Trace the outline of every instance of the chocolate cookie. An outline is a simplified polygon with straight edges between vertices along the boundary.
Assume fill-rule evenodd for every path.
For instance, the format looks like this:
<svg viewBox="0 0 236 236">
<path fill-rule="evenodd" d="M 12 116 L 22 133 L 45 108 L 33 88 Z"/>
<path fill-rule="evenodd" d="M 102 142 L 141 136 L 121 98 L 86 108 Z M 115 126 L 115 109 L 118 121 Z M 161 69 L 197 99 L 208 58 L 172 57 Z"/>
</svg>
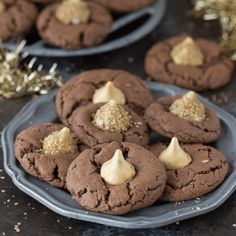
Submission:
<svg viewBox="0 0 236 236">
<path fill-rule="evenodd" d="M 41 125 L 36 125 L 32 127 L 28 128 L 17 135 L 14 148 L 16 157 L 26 172 L 33 176 L 41 179 L 47 182 L 56 187 L 65 187 L 65 179 L 68 167 L 73 160 L 78 156 L 81 151 L 85 149 L 85 145 L 78 143 L 78 152 L 71 154 L 47 155 L 42 153 L 42 140 L 50 134 L 55 131 L 61 130 L 65 126 L 58 124 L 43 124 Z"/>
<path fill-rule="evenodd" d="M 170 57 L 170 53 L 175 46 L 184 40 L 188 36 L 176 36 L 163 41 L 156 44 L 148 51 L 145 60 L 145 70 L 148 75 L 155 81 L 173 84 L 182 87 L 197 91 L 211 89 L 216 89 L 221 87 L 225 85 L 230 81 L 231 75 L 233 71 L 233 64 L 229 57 L 225 53 L 221 46 L 214 42 L 210 41 L 206 39 L 196 39 L 195 42 L 201 50 L 204 56 L 204 64 L 201 66 L 197 66 L 179 65 L 174 63 Z"/>
<path fill-rule="evenodd" d="M 146 109 L 144 117 L 151 128 L 158 133 L 166 137 L 170 138 L 174 136 L 178 138 L 179 141 L 189 143 L 209 143 L 215 141 L 219 137 L 220 133 L 220 123 L 219 119 L 214 112 L 209 109 L 209 108 L 205 106 L 206 117 L 203 121 L 197 122 L 191 122 L 187 120 L 181 118 L 169 112 L 169 108 L 174 101 L 181 96 L 171 96 L 169 97 L 164 97 L 154 102 Z"/>
<path fill-rule="evenodd" d="M 75 109 L 80 106 L 91 102 L 95 90 L 103 86 L 107 81 L 112 81 L 114 85 L 118 88 L 124 93 L 126 100 L 126 104 L 137 113 L 142 116 L 145 108 L 153 101 L 153 97 L 151 91 L 147 88 L 142 80 L 138 77 L 125 71 L 120 70 L 102 69 L 98 70 L 93 70 L 82 73 L 67 82 L 59 92 L 56 98 L 56 107 L 58 115 L 61 120 L 65 125 L 69 124 L 68 120 Z"/>
<path fill-rule="evenodd" d="M 120 12 L 118 13 L 127 12 L 131 12 L 136 11 L 143 8 L 148 5 L 149 5 L 154 1 L 152 0 L 115 0 L 92 0 L 104 5 L 105 7 L 114 12 Z"/>
<path fill-rule="evenodd" d="M 88 6 L 90 11 L 90 19 L 88 23 L 82 23 L 74 25 L 72 24 L 66 25 L 57 20 L 55 16 L 55 12 L 59 4 L 52 4 L 48 6 L 43 10 L 39 16 L 37 21 L 37 25 L 38 31 L 40 35 L 48 44 L 59 47 L 67 49 L 78 49 L 82 47 L 90 47 L 100 43 L 105 40 L 110 31 L 112 24 L 112 18 L 109 12 L 105 8 L 98 4 L 93 2 L 88 2 Z"/>
<path fill-rule="evenodd" d="M 81 153 L 78 158 L 75 159 L 69 167 L 66 179 L 69 192 L 70 192 L 75 200 L 84 207 L 92 211 L 120 215 L 151 205 L 158 200 L 164 190 L 166 181 L 166 175 L 164 167 L 154 155 L 149 151 L 138 145 L 124 142 L 123 143 L 111 142 L 113 143 L 99 145 L 91 149 L 88 149 Z M 134 166 L 137 175 L 128 183 L 114 186 L 106 183 L 100 175 L 100 169 L 103 163 L 111 159 L 117 149 L 121 150 L 126 160 Z"/>
<path fill-rule="evenodd" d="M 36 7 L 33 3 L 28 2 L 24 0 L 2 0 L 0 1 L 2 8 L 1 6 L 0 15 L 0 37 L 2 41 L 5 41 L 9 39 L 26 33 L 31 29 L 35 22 L 38 14 L 38 11 Z"/>
<path fill-rule="evenodd" d="M 223 154 L 216 149 L 212 147 L 199 144 L 186 144 L 180 146 L 191 156 L 192 160 L 190 165 L 180 169 L 176 170 L 167 170 L 167 183 L 163 194 L 161 200 L 170 202 L 175 201 L 180 201 L 187 200 L 199 197 L 212 191 L 223 182 L 228 172 L 229 166 Z M 155 144 L 150 147 L 150 151 L 152 151 L 157 157 L 167 146 L 163 144 Z"/>
<path fill-rule="evenodd" d="M 93 117 L 96 112 L 104 103 L 93 104 L 92 103 L 78 108 L 74 111 L 70 122 L 71 128 L 80 140 L 84 143 L 90 147 L 92 147 L 99 144 L 112 142 L 113 141 L 122 142 L 124 141 L 138 144 L 142 146 L 147 146 L 149 142 L 149 135 L 148 128 L 142 117 L 136 114 L 136 113 L 126 106 L 123 106 L 126 112 L 131 116 L 133 121 L 133 125 L 126 131 L 122 133 L 118 133 L 114 132 L 104 131 L 98 128 L 92 123 Z"/>
</svg>

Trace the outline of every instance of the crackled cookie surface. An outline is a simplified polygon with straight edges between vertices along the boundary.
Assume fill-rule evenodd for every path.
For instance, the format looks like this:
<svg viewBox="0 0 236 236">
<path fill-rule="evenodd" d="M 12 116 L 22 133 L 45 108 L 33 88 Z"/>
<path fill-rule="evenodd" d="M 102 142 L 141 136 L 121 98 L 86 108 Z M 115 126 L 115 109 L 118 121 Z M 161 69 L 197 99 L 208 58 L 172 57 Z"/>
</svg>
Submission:
<svg viewBox="0 0 236 236">
<path fill-rule="evenodd" d="M 142 146 L 146 146 L 149 141 L 149 135 L 148 128 L 142 117 L 141 117 L 134 112 L 128 107 L 123 105 L 119 105 L 128 113 L 132 121 L 132 124 L 122 131 L 122 129 L 118 130 L 115 129 L 110 131 L 103 129 L 103 130 L 94 124 L 94 115 L 105 103 L 100 103 L 98 104 L 90 104 L 81 107 L 74 111 L 71 120 L 71 128 L 83 143 L 84 143 L 90 147 L 92 147 L 96 145 L 113 141 L 121 142 L 124 141 L 129 142 L 136 143 Z M 113 122 L 109 117 L 105 120 Z M 122 123 L 118 125 L 123 125 Z"/>
<path fill-rule="evenodd" d="M 215 141 L 219 137 L 220 133 L 220 123 L 219 119 L 214 112 L 209 109 L 209 108 L 205 106 L 205 116 L 204 120 L 200 121 L 191 121 L 182 118 L 170 112 L 170 106 L 178 99 L 182 96 L 171 96 L 169 97 L 164 97 L 159 100 L 154 102 L 148 107 L 145 112 L 145 118 L 148 124 L 153 130 L 162 135 L 170 138 L 174 136 L 178 138 L 179 141 L 189 143 L 209 143 Z"/>
<path fill-rule="evenodd" d="M 214 42 L 204 39 L 199 39 L 201 38 L 195 40 L 196 45 L 201 51 L 204 57 L 203 61 L 203 65 L 194 66 L 192 65 L 185 65 L 177 64 L 172 60 L 171 55 L 175 46 L 179 44 L 185 40 L 188 36 L 175 36 L 154 45 L 147 53 L 145 61 L 145 70 L 148 75 L 155 81 L 174 84 L 178 86 L 191 89 L 197 91 L 211 89 L 216 89 L 221 87 L 225 85 L 230 81 L 231 75 L 233 71 L 233 64 L 229 57 L 225 53 L 221 47 L 221 46 Z"/>
<path fill-rule="evenodd" d="M 0 37 L 2 41 L 5 41 L 9 39 L 26 33 L 31 29 L 35 22 L 38 14 L 38 11 L 34 4 L 26 1 L 24 0 L 1 0 L 0 3 Z"/>
<path fill-rule="evenodd" d="M 82 22 L 74 24 L 65 24 L 56 18 L 56 12 L 61 3 L 52 4 L 47 6 L 41 13 L 37 21 L 37 27 L 40 35 L 48 44 L 59 47 L 67 49 L 74 49 L 84 47 L 89 47 L 101 43 L 107 36 L 111 28 L 112 22 L 112 18 L 109 12 L 102 6 L 96 3 L 88 1 L 87 3 L 89 12 L 89 17 L 88 22 Z"/>
<path fill-rule="evenodd" d="M 59 124 L 43 124 L 41 125 L 36 125 L 26 129 L 17 135 L 14 148 L 16 157 L 26 172 L 33 176 L 41 179 L 46 181 L 52 185 L 56 187 L 65 187 L 65 179 L 67 170 L 70 164 L 79 154 L 86 147 L 77 141 L 77 137 L 75 140 L 77 148 L 70 153 L 55 153 L 56 149 L 52 149 L 53 147 L 53 142 L 49 143 L 50 145 L 43 145 L 45 138 L 52 134 L 54 131 L 59 131 L 65 127 Z M 49 147 L 45 153 L 42 146 L 44 146 Z M 51 151 L 49 148 L 51 147 Z"/>
<path fill-rule="evenodd" d="M 143 115 L 144 109 L 153 101 L 153 97 L 151 91 L 147 88 L 142 80 L 138 77 L 125 71 L 120 70 L 102 69 L 97 70 L 93 70 L 82 73 L 68 81 L 59 92 L 56 98 L 56 107 L 58 115 L 61 120 L 64 124 L 68 125 L 70 123 L 68 121 L 72 114 L 75 109 L 92 101 L 93 96 L 97 89 L 101 88 L 103 86 L 108 82 L 111 81 L 115 87 L 119 89 L 124 94 L 125 98 L 125 104 L 128 106 L 140 115 Z"/>
<path fill-rule="evenodd" d="M 180 201 L 187 200 L 199 197 L 212 191 L 219 185 L 223 182 L 227 175 L 229 166 L 223 154 L 216 149 L 212 147 L 199 144 L 186 144 L 181 146 L 184 151 L 190 155 L 193 161 L 186 167 L 175 170 L 167 170 L 167 183 L 163 194 L 160 200 L 167 201 Z M 155 144 L 150 147 L 150 151 L 151 151 L 158 157 L 162 151 L 166 149 L 167 145 L 161 144 Z"/>
<path fill-rule="evenodd" d="M 115 0 L 93 0 L 95 1 L 102 4 L 107 8 L 112 11 L 117 12 L 130 12 L 135 11 L 141 9 L 150 4 L 154 1 L 152 0 Z"/>
<path fill-rule="evenodd" d="M 166 179 L 166 175 L 164 167 L 155 156 L 149 151 L 138 145 L 124 142 L 124 143 L 113 142 L 108 144 L 103 144 L 84 151 L 75 159 L 69 167 L 66 180 L 68 189 L 76 201 L 84 207 L 92 211 L 100 212 L 119 215 L 127 213 L 151 205 L 158 200 L 164 190 Z M 117 149 L 121 150 L 125 159 L 135 168 L 136 176 L 128 183 L 117 185 L 111 185 L 106 183 L 101 177 L 100 172 L 101 167 L 104 163 L 112 158 Z"/>
</svg>

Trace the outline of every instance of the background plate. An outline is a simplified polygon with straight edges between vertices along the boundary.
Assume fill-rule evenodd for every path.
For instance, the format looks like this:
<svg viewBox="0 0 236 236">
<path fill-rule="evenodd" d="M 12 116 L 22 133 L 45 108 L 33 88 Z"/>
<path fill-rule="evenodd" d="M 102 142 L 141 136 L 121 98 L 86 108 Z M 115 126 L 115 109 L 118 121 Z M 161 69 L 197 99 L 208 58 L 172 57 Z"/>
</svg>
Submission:
<svg viewBox="0 0 236 236">
<path fill-rule="evenodd" d="M 25 173 L 19 165 L 14 157 L 14 141 L 17 134 L 22 130 L 34 124 L 58 121 L 54 103 L 54 98 L 57 92 L 56 90 L 49 94 L 33 100 L 26 105 L 3 130 L 2 137 L 3 158 L 5 170 L 9 175 L 16 186 L 23 191 L 52 210 L 64 216 L 81 220 L 89 221 L 107 225 L 125 228 L 147 228 L 163 226 L 174 222 L 193 217 L 210 211 L 221 205 L 232 193 L 236 187 L 236 160 L 235 156 L 236 148 L 236 121 L 234 117 L 205 99 L 200 97 L 203 102 L 216 112 L 221 121 L 222 132 L 219 139 L 213 145 L 225 154 L 230 165 L 230 170 L 226 179 L 222 185 L 211 193 L 205 196 L 199 201 L 194 200 L 182 202 L 181 204 L 171 203 L 154 204 L 154 205 L 123 216 L 115 216 L 98 213 L 89 212 L 76 203 L 66 191 L 52 187 L 52 186 Z M 172 95 L 180 94 L 187 91 L 171 85 L 153 83 L 148 81 L 147 84 L 152 90 L 156 98 Z M 157 141 L 161 138 L 155 135 L 152 141 Z"/>
<path fill-rule="evenodd" d="M 108 38 L 103 44 L 89 48 L 85 48 L 77 50 L 65 50 L 53 47 L 47 44 L 38 36 L 36 32 L 32 32 L 27 36 L 26 34 L 26 40 L 28 43 L 22 51 L 25 51 L 31 55 L 47 57 L 58 57 L 81 56 L 97 54 L 106 52 L 121 48 L 137 41 L 142 38 L 149 33 L 159 24 L 161 20 L 164 15 L 166 6 L 166 0 L 157 0 L 151 5 L 147 7 L 136 12 L 124 15 L 114 20 L 113 25 L 111 30 L 111 34 Z M 20 37 L 4 43 L 4 47 L 8 49 L 14 50 L 18 42 L 24 39 Z"/>
</svg>

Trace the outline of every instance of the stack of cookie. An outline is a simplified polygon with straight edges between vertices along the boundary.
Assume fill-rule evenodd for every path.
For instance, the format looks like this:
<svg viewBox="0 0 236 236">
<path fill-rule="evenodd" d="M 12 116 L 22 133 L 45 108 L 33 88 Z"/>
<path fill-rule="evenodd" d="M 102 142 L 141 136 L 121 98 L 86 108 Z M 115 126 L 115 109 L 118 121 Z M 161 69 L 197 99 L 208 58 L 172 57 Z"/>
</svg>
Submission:
<svg viewBox="0 0 236 236">
<path fill-rule="evenodd" d="M 113 21 L 112 17 L 112 13 L 126 13 L 138 10 L 152 3 L 153 0 L 99 0 L 33 0 L 0 0 L 0 40 L 5 41 L 15 37 L 29 33 L 35 24 L 39 35 L 47 44 L 66 49 L 78 49 L 84 47 L 90 47 L 98 44 L 104 41 L 110 33 Z M 41 5 L 38 8 L 36 3 Z"/>
<path fill-rule="evenodd" d="M 222 183 L 227 174 L 229 166 L 223 154 L 214 148 L 205 144 L 214 142 L 220 136 L 220 121 L 216 114 L 198 100 L 196 93 L 191 91 L 183 95 L 172 97 L 164 97 L 155 101 L 151 91 L 145 85 L 141 79 L 127 72 L 118 70 L 101 69 L 84 72 L 70 80 L 59 91 L 56 98 L 56 108 L 59 118 L 63 124 L 43 124 L 34 126 L 22 131 L 16 138 L 15 147 L 15 155 L 19 162 L 26 172 L 49 183 L 54 186 L 66 189 L 80 205 L 92 211 L 121 215 L 142 208 L 149 206 L 159 201 L 181 201 L 199 197 L 213 190 Z M 153 143 L 150 137 L 153 131 L 166 138 L 166 142 Z"/>
</svg>

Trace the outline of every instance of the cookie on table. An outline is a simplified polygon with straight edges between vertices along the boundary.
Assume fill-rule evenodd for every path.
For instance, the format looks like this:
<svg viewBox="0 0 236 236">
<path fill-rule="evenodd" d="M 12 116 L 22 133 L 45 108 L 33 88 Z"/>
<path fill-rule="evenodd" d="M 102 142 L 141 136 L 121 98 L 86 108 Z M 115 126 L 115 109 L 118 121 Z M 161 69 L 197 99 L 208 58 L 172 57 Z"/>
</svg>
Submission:
<svg viewBox="0 0 236 236">
<path fill-rule="evenodd" d="M 142 146 L 147 146 L 149 142 L 149 131 L 144 119 L 137 114 L 128 107 L 124 105 L 118 104 L 113 100 L 112 100 L 107 103 L 89 104 L 78 108 L 74 111 L 70 121 L 70 126 L 78 138 L 85 144 L 90 147 L 100 144 L 114 141 L 121 142 L 125 141 L 138 144 Z"/>
<path fill-rule="evenodd" d="M 78 140 L 65 126 L 58 124 L 49 124 L 45 124 L 35 125 L 22 131 L 22 132 L 17 135 L 14 147 L 16 157 L 19 162 L 26 172 L 33 176 L 43 180 L 56 187 L 65 188 L 65 179 L 68 167 L 73 160 L 78 156 L 81 151 L 85 149 L 85 145 L 78 141 Z"/>
<path fill-rule="evenodd" d="M 144 117 L 148 124 L 153 130 L 162 135 L 170 138 L 174 136 L 178 138 L 180 142 L 193 143 L 209 143 L 215 141 L 219 137 L 220 133 L 220 121 L 216 114 L 206 106 L 199 101 L 196 94 L 192 91 L 191 91 L 182 96 L 175 96 L 163 97 L 157 101 L 154 102 L 146 109 Z"/>
<path fill-rule="evenodd" d="M 141 9 L 149 5 L 154 1 L 152 0 L 115 0 L 92 0 L 104 5 L 105 7 L 114 12 L 125 13 L 136 11 Z"/>
<path fill-rule="evenodd" d="M 0 38 L 3 42 L 4 41 L 8 40 L 14 37 L 22 35 L 30 31 L 36 20 L 38 13 L 38 11 L 36 7 L 33 3 L 28 2 L 24 0 L 0 0 Z"/>
<path fill-rule="evenodd" d="M 56 98 L 56 107 L 58 115 L 61 121 L 66 125 L 70 124 L 68 121 L 74 110 L 78 107 L 86 104 L 90 102 L 98 102 L 96 101 L 106 102 L 106 98 L 102 97 L 98 100 L 99 92 L 107 96 L 108 99 L 112 98 L 124 103 L 140 115 L 143 115 L 145 108 L 153 101 L 153 97 L 151 91 L 147 88 L 142 80 L 137 76 L 122 70 L 102 69 L 98 69 L 84 72 L 75 77 L 67 82 L 60 90 Z M 102 88 L 102 90 L 98 90 Z"/>
<path fill-rule="evenodd" d="M 98 4 L 94 2 L 78 0 L 79 1 L 71 0 L 66 0 L 59 3 L 51 4 L 45 7 L 39 16 L 37 22 L 37 27 L 39 34 L 43 39 L 44 41 L 53 46 L 68 49 L 78 49 L 84 47 L 90 47 L 98 44 L 104 41 L 111 29 L 112 23 L 112 18 L 110 14 L 103 6 Z"/>
<path fill-rule="evenodd" d="M 165 189 L 163 194 L 160 200 L 171 202 L 188 200 L 196 198 L 206 194 L 212 191 L 216 188 L 223 182 L 226 177 L 228 172 L 229 166 L 224 156 L 221 152 L 216 149 L 212 147 L 200 144 L 182 144 L 181 147 L 174 147 L 170 148 L 170 144 L 167 151 L 163 151 L 167 149 L 167 145 L 163 144 L 155 144 L 150 147 L 150 151 L 152 151 L 157 157 L 161 158 L 167 169 L 167 181 Z M 183 152 L 187 155 L 184 160 L 182 153 L 177 154 L 178 152 Z M 176 143 L 173 139 L 171 143 Z M 189 163 L 188 158 L 191 158 Z M 179 148 L 183 149 L 181 150 L 179 151 Z"/>
<path fill-rule="evenodd" d="M 220 45 L 207 39 L 197 38 L 194 40 L 187 36 L 181 35 L 183 36 L 175 36 L 160 42 L 156 44 L 147 52 L 145 60 L 145 72 L 154 80 L 160 82 L 173 84 L 185 88 L 197 91 L 204 90 L 211 90 L 219 88 L 229 83 L 234 66 L 233 63 Z"/>
<path fill-rule="evenodd" d="M 121 143 L 115 142 L 110 142 L 112 143 L 99 145 L 93 148 L 85 150 L 73 161 L 68 170 L 66 179 L 67 183 L 67 188 L 77 202 L 82 206 L 92 211 L 118 215 L 124 214 L 142 208 L 149 206 L 156 202 L 162 194 L 165 187 L 166 179 L 166 173 L 163 166 L 155 155 L 139 145 L 125 142 Z"/>
</svg>

